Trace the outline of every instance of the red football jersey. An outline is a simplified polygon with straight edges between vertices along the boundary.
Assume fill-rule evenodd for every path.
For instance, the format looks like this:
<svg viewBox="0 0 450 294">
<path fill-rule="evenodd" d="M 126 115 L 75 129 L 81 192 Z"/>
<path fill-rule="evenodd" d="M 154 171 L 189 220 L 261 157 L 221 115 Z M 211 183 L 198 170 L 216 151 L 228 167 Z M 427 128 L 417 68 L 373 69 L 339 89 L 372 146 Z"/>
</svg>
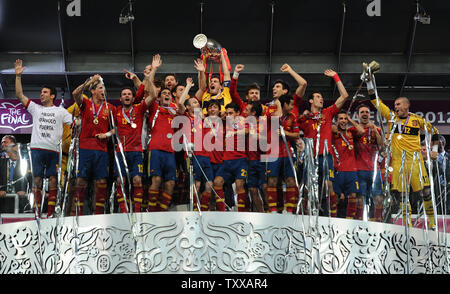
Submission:
<svg viewBox="0 0 450 294">
<path fill-rule="evenodd" d="M 205 143 L 204 148 L 209 147 L 207 148 L 211 163 L 217 164 L 221 164 L 223 162 L 224 146 L 224 134 L 223 129 L 224 121 L 219 118 L 215 118 L 219 121 L 219 123 L 211 122 L 209 117 L 206 117 L 203 122 L 204 124 L 204 128 L 208 128 L 208 132 L 204 132 L 203 143 Z M 217 142 L 217 146 L 215 146 Z"/>
<path fill-rule="evenodd" d="M 354 138 L 352 132 L 341 132 L 333 135 L 333 144 L 336 148 L 339 158 L 339 164 L 335 168 L 336 171 L 357 171 L 356 165 L 355 154 L 355 149 Z"/>
<path fill-rule="evenodd" d="M 109 121 L 108 109 L 114 113 L 115 109 L 113 105 L 105 103 L 99 105 L 95 105 L 93 110 L 93 102 L 84 95 L 82 104 L 80 108 L 80 113 L 82 117 L 81 134 L 80 133 L 79 147 L 83 149 L 96 150 L 103 151 L 107 152 L 107 139 L 101 140 L 95 137 L 95 135 L 108 132 L 110 130 Z M 99 123 L 95 124 L 94 120 Z M 96 121 L 94 116 L 97 116 Z"/>
<path fill-rule="evenodd" d="M 135 104 L 139 104 L 143 101 L 145 93 L 145 86 L 142 82 L 138 89 L 134 98 L 134 102 Z"/>
<path fill-rule="evenodd" d="M 247 158 L 246 145 L 246 139 L 247 135 L 243 134 L 238 135 L 234 134 L 232 137 L 224 138 L 224 147 L 223 160 L 231 160 L 243 158 Z M 245 123 L 245 119 L 240 119 L 239 121 L 235 121 L 230 126 L 225 123 L 224 127 L 227 132 L 234 132 L 238 131 L 241 132 L 248 128 Z"/>
<path fill-rule="evenodd" d="M 191 139 L 191 143 L 195 144 L 194 145 L 194 155 L 198 156 L 202 156 L 209 157 L 209 152 L 205 150 L 205 145 L 203 141 L 204 138 L 206 134 L 210 132 L 211 129 L 203 123 L 203 119 L 199 118 L 194 119 L 194 117 L 190 116 L 187 112 L 186 115 L 189 119 L 190 123 Z"/>
<path fill-rule="evenodd" d="M 119 138 L 120 139 L 124 149 L 124 151 L 138 151 L 142 152 L 142 142 L 141 137 L 143 124 L 145 113 L 148 108 L 144 100 L 140 104 L 135 104 L 126 111 L 124 111 L 123 106 L 118 106 L 114 112 L 114 116 Z M 135 128 L 131 127 L 135 125 Z"/>
<path fill-rule="evenodd" d="M 332 132 L 331 128 L 333 119 L 339 111 L 339 110 L 334 103 L 332 106 L 326 108 L 321 112 L 320 119 L 320 136 L 319 155 L 323 154 L 324 143 L 326 139 L 328 143 L 328 150 L 329 154 L 334 154 L 331 146 L 332 142 Z M 306 115 L 301 115 L 298 120 L 299 127 L 303 132 L 305 138 L 313 138 L 314 142 L 314 155 L 316 151 L 317 132 L 319 120 L 319 113 L 310 113 Z"/>
<path fill-rule="evenodd" d="M 232 79 L 230 83 L 230 95 L 232 99 L 232 102 L 237 104 L 240 108 L 240 115 L 243 116 L 244 116 L 244 110 L 248 104 L 248 103 L 242 101 L 242 100 L 237 90 L 237 79 L 233 78 Z"/>
<path fill-rule="evenodd" d="M 171 125 L 172 121 L 176 114 L 176 111 L 171 107 L 164 107 L 160 106 L 155 100 L 149 107 L 149 114 L 148 119 L 151 138 L 148 146 L 148 150 L 161 150 L 174 153 L 172 143 L 172 139 L 174 134 L 174 130 Z"/>
<path fill-rule="evenodd" d="M 290 113 L 286 115 L 282 115 L 280 118 L 280 124 L 283 128 L 285 131 L 295 133 L 299 132 L 299 127 L 296 121 L 296 117 L 291 113 Z M 278 142 L 278 146 L 275 148 L 278 148 L 278 152 L 276 152 L 277 156 L 276 157 L 284 158 L 282 157 L 288 157 L 286 146 L 282 137 L 280 136 L 279 135 Z M 269 146 L 271 146 L 271 139 L 274 135 L 278 136 L 278 133 L 274 134 L 273 135 L 269 128 L 269 130 L 267 133 Z M 286 139 L 288 147 L 290 154 L 290 156 L 292 156 L 291 149 L 291 144 L 290 140 L 286 137 Z M 270 149 L 267 153 L 267 154 L 271 154 Z"/>
<path fill-rule="evenodd" d="M 294 103 L 294 107 L 291 112 L 295 117 L 298 117 L 300 113 L 300 108 L 302 100 L 302 97 L 299 97 L 295 92 L 293 96 Z"/>
<path fill-rule="evenodd" d="M 378 145 L 376 140 L 376 136 L 369 127 L 365 127 L 365 133 L 361 136 L 358 135 L 355 127 L 352 127 L 347 130 L 355 134 L 355 156 L 357 164 L 357 169 L 364 171 L 371 171 L 374 169 L 374 165 L 375 155 L 378 150 Z M 377 127 L 378 134 L 382 131 Z"/>
<path fill-rule="evenodd" d="M 254 124 L 249 122 L 249 134 L 247 144 L 247 154 L 248 160 L 260 160 L 262 152 L 259 143 L 260 138 L 259 140 L 258 134 L 262 133 L 264 129 L 264 124 L 257 120 L 255 126 Z M 256 151 L 254 150 L 256 147 Z"/>
</svg>

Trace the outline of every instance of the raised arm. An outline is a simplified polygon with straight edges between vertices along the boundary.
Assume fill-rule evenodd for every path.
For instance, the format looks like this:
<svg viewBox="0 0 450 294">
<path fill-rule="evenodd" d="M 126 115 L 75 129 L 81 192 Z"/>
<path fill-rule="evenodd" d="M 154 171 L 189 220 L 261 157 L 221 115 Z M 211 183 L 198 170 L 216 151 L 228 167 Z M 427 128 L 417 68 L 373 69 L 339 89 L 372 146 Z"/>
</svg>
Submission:
<svg viewBox="0 0 450 294">
<path fill-rule="evenodd" d="M 278 116 L 278 117 L 282 116 L 282 107 L 280 102 L 277 98 L 276 100 L 275 98 L 274 103 L 277 107 L 276 111 L 271 115 L 273 116 Z"/>
<path fill-rule="evenodd" d="M 380 133 L 374 123 L 369 123 L 369 128 L 373 129 L 372 130 L 372 133 L 375 134 L 377 144 L 379 148 L 380 149 L 384 149 L 385 146 L 384 143 L 383 139 Z"/>
<path fill-rule="evenodd" d="M 348 120 L 352 126 L 354 126 L 359 136 L 363 135 L 365 133 L 365 129 L 358 123 L 356 122 L 352 119 L 351 119 L 350 115 L 347 115 Z"/>
<path fill-rule="evenodd" d="M 231 79 L 231 75 L 229 70 L 227 64 L 223 51 L 221 51 L 221 61 L 224 78 L 224 81 L 230 81 Z"/>
<path fill-rule="evenodd" d="M 296 81 L 298 85 L 298 86 L 295 92 L 296 94 L 299 98 L 303 98 L 305 94 L 307 84 L 306 80 L 293 70 L 290 65 L 286 64 L 285 64 L 281 67 L 281 71 L 289 73 Z"/>
<path fill-rule="evenodd" d="M 184 113 L 186 109 L 185 108 L 184 103 L 190 90 L 194 85 L 193 80 L 192 78 L 188 77 L 186 80 L 186 85 L 184 90 L 178 102 L 177 103 L 177 110 L 179 114 L 183 114 Z"/>
<path fill-rule="evenodd" d="M 17 59 L 14 64 L 15 72 L 16 73 L 15 88 L 16 96 L 25 107 L 28 103 L 29 99 L 23 94 L 23 91 L 21 79 L 22 74 L 26 68 L 22 66 L 22 60 L 18 59 Z"/>
<path fill-rule="evenodd" d="M 162 64 L 162 60 L 160 55 L 158 54 L 157 54 L 153 56 L 153 58 L 150 71 L 148 75 L 144 72 L 145 76 L 146 75 L 144 80 L 147 79 L 146 90 L 149 91 L 150 96 L 154 97 L 158 96 L 156 88 L 154 84 L 154 80 L 156 73 L 158 69 Z"/>
<path fill-rule="evenodd" d="M 330 69 L 328 69 L 324 71 L 324 73 L 325 75 L 333 78 L 339 91 L 340 95 L 336 101 L 335 104 L 338 109 L 341 109 L 345 102 L 348 97 L 348 94 L 344 86 L 337 73 L 334 71 Z"/>
<path fill-rule="evenodd" d="M 207 86 L 206 79 L 205 70 L 205 66 L 202 60 L 201 59 L 197 59 L 195 60 L 194 61 L 194 67 L 197 69 L 198 73 L 198 84 L 199 88 L 195 94 L 195 98 L 201 103 L 202 98 L 203 94 L 206 90 Z"/>
<path fill-rule="evenodd" d="M 131 72 L 126 69 L 124 69 L 125 75 L 126 78 L 133 81 L 135 87 L 138 88 L 139 88 L 142 82 L 141 81 L 136 74 L 135 74 Z"/>
<path fill-rule="evenodd" d="M 237 64 L 235 67 L 233 75 L 231 80 L 229 90 L 230 88 L 230 93 L 232 100 L 232 102 L 237 104 L 240 105 L 242 104 L 242 99 L 239 94 L 237 90 L 238 78 L 240 74 L 245 67 L 243 64 Z"/>
<path fill-rule="evenodd" d="M 95 75 L 84 83 L 78 86 L 72 93 L 73 96 L 76 103 L 80 106 L 81 106 L 83 101 L 82 96 L 84 89 L 89 87 L 101 78 L 101 76 L 97 74 L 98 75 Z"/>
</svg>

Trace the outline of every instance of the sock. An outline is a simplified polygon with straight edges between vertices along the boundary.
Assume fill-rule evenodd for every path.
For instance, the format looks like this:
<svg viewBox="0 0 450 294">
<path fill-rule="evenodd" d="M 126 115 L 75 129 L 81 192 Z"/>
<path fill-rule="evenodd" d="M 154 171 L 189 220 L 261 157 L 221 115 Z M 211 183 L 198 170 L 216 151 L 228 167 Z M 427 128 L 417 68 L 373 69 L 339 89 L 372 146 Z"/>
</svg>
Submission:
<svg viewBox="0 0 450 294">
<path fill-rule="evenodd" d="M 429 222 L 428 227 L 431 228 L 435 227 L 435 222 L 433 206 L 432 199 L 425 200 L 424 198 L 424 207 L 427 217 L 429 220 Z"/>
<path fill-rule="evenodd" d="M 149 187 L 148 194 L 148 210 L 151 212 L 155 212 L 159 210 L 157 210 L 157 206 L 159 195 L 159 190 L 153 190 L 150 188 Z"/>
<path fill-rule="evenodd" d="M 143 185 L 143 200 L 141 206 L 141 210 L 143 211 L 147 211 L 148 205 L 148 189 L 147 185 Z"/>
<path fill-rule="evenodd" d="M 118 185 L 117 184 L 116 189 L 117 200 L 122 213 L 126 213 L 127 211 L 125 200 L 120 185 Z"/>
<path fill-rule="evenodd" d="M 85 194 L 85 187 L 78 187 L 78 185 L 75 189 L 74 193 L 75 207 L 75 211 L 76 209 L 75 215 L 83 215 L 84 200 Z"/>
<path fill-rule="evenodd" d="M 138 185 L 134 185 L 133 190 L 134 209 L 134 212 L 141 212 L 141 206 L 143 199 L 143 189 L 142 185 L 136 186 Z"/>
<path fill-rule="evenodd" d="M 286 188 L 286 197 L 285 210 L 289 213 L 293 213 L 295 208 L 296 208 L 296 195 L 297 197 L 296 191 L 296 187 L 288 187 L 290 188 Z"/>
<path fill-rule="evenodd" d="M 406 222 L 406 204 L 405 206 L 403 202 L 400 202 L 400 207 L 402 210 L 402 214 L 404 222 Z M 412 227 L 411 212 L 411 206 L 409 203 L 408 212 L 409 215 L 408 220 L 408 224 L 411 228 Z"/>
<path fill-rule="evenodd" d="M 382 216 L 383 210 L 383 205 L 382 203 L 380 204 L 375 204 L 374 211 L 374 221 L 377 222 L 382 222 L 383 220 Z"/>
<path fill-rule="evenodd" d="M 38 188 L 33 188 L 34 200 L 34 207 L 35 211 L 37 208 L 37 214 L 40 219 L 41 216 L 41 208 L 42 194 L 42 190 Z"/>
<path fill-rule="evenodd" d="M 160 211 L 167 211 L 170 205 L 172 199 L 172 195 L 168 194 L 167 192 L 163 191 L 159 198 L 158 206 L 160 209 Z"/>
<path fill-rule="evenodd" d="M 201 196 L 200 207 L 202 211 L 208 211 L 210 210 L 211 192 L 203 192 Z M 198 210 L 197 205 L 197 203 L 194 203 L 195 210 Z M 194 197 L 196 197 L 195 193 L 194 192 Z"/>
<path fill-rule="evenodd" d="M 303 211 L 306 215 L 307 212 L 308 204 L 308 196 L 307 194 L 303 196 Z M 301 211 L 300 212 L 301 214 Z"/>
<path fill-rule="evenodd" d="M 107 194 L 107 183 L 99 183 L 97 184 L 96 203 L 95 210 L 94 214 L 104 214 L 104 210 L 105 202 Z"/>
<path fill-rule="evenodd" d="M 357 219 L 357 211 L 359 210 L 359 206 L 357 209 L 357 205 L 356 196 L 350 195 L 349 194 L 348 199 L 346 211 L 346 218 L 349 219 Z"/>
<path fill-rule="evenodd" d="M 277 210 L 281 214 L 285 207 L 284 206 L 285 202 L 286 204 L 286 200 L 285 198 L 286 194 L 283 192 L 283 188 L 281 185 L 277 186 L 277 196 L 276 200 Z"/>
<path fill-rule="evenodd" d="M 246 191 L 244 190 L 239 190 L 241 191 L 237 191 L 238 205 L 237 203 L 238 208 L 238 212 L 242 212 L 246 211 L 245 207 L 245 203 L 247 196 Z"/>
<path fill-rule="evenodd" d="M 48 208 L 47 217 L 49 217 L 53 214 L 56 203 L 56 201 L 57 187 L 50 187 L 49 189 L 48 204 Z"/>
<path fill-rule="evenodd" d="M 332 217 L 337 217 L 337 196 L 335 192 L 332 192 L 330 195 L 330 202 L 331 200 L 330 207 L 331 208 L 330 215 Z"/>
<path fill-rule="evenodd" d="M 219 187 L 215 186 L 214 189 L 216 191 L 217 195 L 215 196 L 216 198 L 216 211 L 224 211 L 226 210 L 225 201 L 224 191 L 223 191 L 222 187 Z"/>
<path fill-rule="evenodd" d="M 267 198 L 268 200 L 269 212 L 276 212 L 277 210 L 277 188 L 275 187 L 268 187 L 267 190 L 268 197 Z"/>
<path fill-rule="evenodd" d="M 363 219 L 364 209 L 364 203 L 361 199 L 361 201 L 357 202 L 356 207 L 356 213 L 354 218 L 358 220 L 362 220 Z"/>
</svg>

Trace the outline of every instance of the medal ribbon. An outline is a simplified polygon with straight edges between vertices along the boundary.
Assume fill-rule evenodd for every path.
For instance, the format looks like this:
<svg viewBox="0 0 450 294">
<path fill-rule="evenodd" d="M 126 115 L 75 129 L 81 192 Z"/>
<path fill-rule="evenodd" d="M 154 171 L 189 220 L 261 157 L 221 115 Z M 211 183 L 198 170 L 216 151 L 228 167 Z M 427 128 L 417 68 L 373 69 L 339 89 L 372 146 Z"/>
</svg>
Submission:
<svg viewBox="0 0 450 294">
<path fill-rule="evenodd" d="M 399 120 L 397 122 L 399 133 L 399 134 L 403 134 L 404 130 L 408 123 L 410 116 L 409 112 L 408 115 L 408 117 L 407 117 L 405 122 L 402 128 L 401 120 L 399 117 Z"/>
<path fill-rule="evenodd" d="M 133 123 L 133 118 L 132 114 L 133 110 L 133 106 L 131 106 L 129 113 L 130 117 L 127 116 L 124 110 L 124 108 L 122 108 L 122 112 L 123 116 L 128 123 L 131 124 Z"/>
<path fill-rule="evenodd" d="M 213 125 L 210 119 L 209 119 L 205 122 L 207 122 L 207 127 L 211 129 L 213 133 L 214 137 L 217 137 L 220 126 L 220 124 L 217 124 L 214 129 L 213 126 Z"/>
<path fill-rule="evenodd" d="M 92 106 L 93 116 L 95 120 L 99 115 L 104 104 L 104 100 L 102 103 L 99 108 L 97 112 L 95 114 L 95 104 L 92 100 Z"/>
<path fill-rule="evenodd" d="M 350 147 L 351 146 L 349 142 L 345 136 L 344 137 L 343 133 L 339 132 L 339 133 L 341 137 L 348 147 Z"/>
</svg>

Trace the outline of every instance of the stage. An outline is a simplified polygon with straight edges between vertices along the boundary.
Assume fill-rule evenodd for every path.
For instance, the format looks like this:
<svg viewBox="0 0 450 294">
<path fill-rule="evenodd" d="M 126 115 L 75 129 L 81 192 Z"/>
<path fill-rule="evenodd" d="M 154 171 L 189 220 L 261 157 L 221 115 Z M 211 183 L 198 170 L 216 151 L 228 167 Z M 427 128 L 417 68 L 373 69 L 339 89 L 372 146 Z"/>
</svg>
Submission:
<svg viewBox="0 0 450 294">
<path fill-rule="evenodd" d="M 54 219 L 41 219 L 39 223 L 35 221 L 24 221 L 0 225 L 0 273 L 93 274 L 152 274 L 282 274 L 365 274 L 448 273 L 448 234 L 439 233 L 416 228 L 406 230 L 404 226 L 325 217 L 314 217 L 293 215 L 232 212 L 155 212 L 135 214 L 129 218 L 126 214 L 114 214 L 85 216 Z"/>
</svg>

